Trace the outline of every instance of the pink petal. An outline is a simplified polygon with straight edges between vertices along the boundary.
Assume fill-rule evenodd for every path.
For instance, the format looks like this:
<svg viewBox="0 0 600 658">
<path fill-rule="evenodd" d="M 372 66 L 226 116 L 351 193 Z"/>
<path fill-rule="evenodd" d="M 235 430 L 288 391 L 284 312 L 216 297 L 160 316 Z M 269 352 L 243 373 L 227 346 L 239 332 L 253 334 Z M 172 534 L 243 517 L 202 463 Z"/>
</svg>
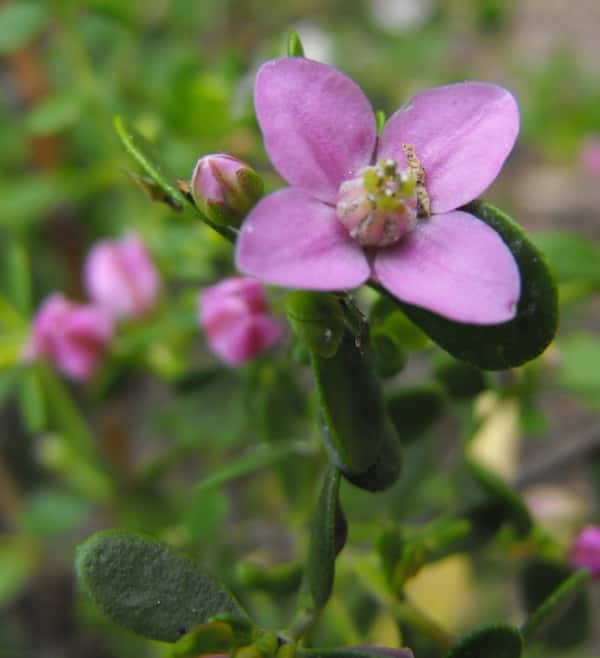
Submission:
<svg viewBox="0 0 600 658">
<path fill-rule="evenodd" d="M 207 334 L 211 348 L 225 362 L 231 365 L 239 365 L 254 358 L 277 342 L 282 335 L 282 324 L 267 314 L 261 313 L 239 318 L 235 324 L 224 330 Z"/>
<path fill-rule="evenodd" d="M 341 183 L 345 180 L 354 177 L 360 169 L 370 163 L 376 143 L 376 126 L 373 112 L 368 100 L 358 85 L 338 70 L 327 65 L 303 58 L 284 58 L 267 62 L 260 68 L 255 85 L 255 103 L 257 118 L 263 133 L 266 149 L 275 168 L 288 183 L 323 201 L 334 203 Z"/>
<path fill-rule="evenodd" d="M 382 134 L 378 157 L 390 157 L 402 163 L 406 161 L 402 148 L 403 143 L 412 145 L 426 172 L 426 186 L 434 213 L 450 211 L 474 199 L 493 182 L 513 147 L 519 128 L 519 111 L 514 97 L 504 88 L 492 84 L 477 82 L 466 82 L 427 90 L 416 95 L 389 119 Z"/>
<path fill-rule="evenodd" d="M 263 198 L 250 213 L 244 222 L 237 242 L 236 263 L 239 270 L 269 283 L 289 287 L 319 290 L 336 290 L 355 287 L 365 282 L 369 276 L 369 266 L 362 250 L 350 237 L 337 219 L 333 208 L 311 198 L 294 188 L 286 188 Z"/>
<path fill-rule="evenodd" d="M 422 307 L 455 321 L 483 325 L 504 323 L 516 315 L 516 306 L 520 296 L 520 273 L 511 252 L 497 233 L 487 225 L 468 213 L 455 211 L 419 221 L 417 228 L 396 245 L 378 252 L 374 264 L 374 276 L 385 288 L 402 301 Z"/>
</svg>

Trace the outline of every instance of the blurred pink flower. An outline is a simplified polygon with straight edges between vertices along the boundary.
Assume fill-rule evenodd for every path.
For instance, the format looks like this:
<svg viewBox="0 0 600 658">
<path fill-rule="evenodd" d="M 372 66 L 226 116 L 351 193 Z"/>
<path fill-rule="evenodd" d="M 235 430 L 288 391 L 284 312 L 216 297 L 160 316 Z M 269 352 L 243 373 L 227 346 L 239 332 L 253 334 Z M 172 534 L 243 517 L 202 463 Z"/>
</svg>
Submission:
<svg viewBox="0 0 600 658">
<path fill-rule="evenodd" d="M 104 308 L 94 305 L 73 303 L 60 294 L 54 294 L 46 299 L 36 314 L 28 343 L 25 349 L 24 360 L 29 361 L 45 358 L 67 375 L 76 380 L 85 380 L 92 376 L 101 364 L 108 346 L 113 336 L 113 321 L 111 316 Z"/>
<path fill-rule="evenodd" d="M 199 322 L 206 334 L 211 349 L 225 362 L 231 365 L 237 365 L 250 360 L 277 342 L 282 334 L 282 325 L 269 314 L 264 291 L 262 284 L 252 278 L 240 277 L 227 278 L 215 285 L 204 289 L 199 295 Z"/>
<path fill-rule="evenodd" d="M 571 546 L 570 553 L 570 560 L 573 565 L 579 568 L 586 568 L 590 570 L 595 578 L 600 578 L 600 527 L 591 525 L 584 528 L 576 537 Z"/>
<path fill-rule="evenodd" d="M 460 322 L 492 325 L 513 319 L 520 294 L 520 273 L 510 250 L 494 230 L 474 216 L 457 208 L 476 198 L 494 181 L 515 141 L 519 125 L 518 107 L 511 93 L 493 84 L 469 82 L 434 88 L 418 93 L 388 120 L 379 138 L 370 102 L 355 83 L 335 68 L 303 58 L 284 58 L 264 63 L 255 82 L 255 107 L 267 151 L 276 170 L 291 185 L 260 200 L 242 224 L 235 257 L 239 270 L 270 283 L 294 288 L 333 290 L 357 287 L 372 278 L 399 299 Z"/>
<path fill-rule="evenodd" d="M 84 281 L 87 292 L 93 301 L 102 306 L 118 318 L 133 317 L 140 317 L 148 313 L 156 303 L 160 287 L 160 279 L 156 268 L 144 244 L 137 235 L 131 234 L 118 241 L 104 240 L 97 243 L 88 254 L 84 267 Z"/>
<path fill-rule="evenodd" d="M 583 167 L 587 172 L 593 175 L 600 175 L 600 135 L 590 135 L 585 140 L 581 148 L 580 156 L 580 160 Z"/>
</svg>

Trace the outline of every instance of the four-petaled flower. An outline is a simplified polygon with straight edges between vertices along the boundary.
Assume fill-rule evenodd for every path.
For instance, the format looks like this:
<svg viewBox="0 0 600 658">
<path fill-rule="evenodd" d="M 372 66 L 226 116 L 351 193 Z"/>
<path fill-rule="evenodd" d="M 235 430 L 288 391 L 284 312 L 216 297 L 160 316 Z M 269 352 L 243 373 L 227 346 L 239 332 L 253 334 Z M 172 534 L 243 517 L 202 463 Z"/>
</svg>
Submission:
<svg viewBox="0 0 600 658">
<path fill-rule="evenodd" d="M 455 321 L 478 324 L 498 324 L 514 318 L 520 294 L 520 274 L 512 254 L 497 232 L 473 215 L 457 209 L 474 199 L 492 183 L 512 148 L 518 132 L 519 118 L 517 105 L 509 91 L 490 83 L 468 82 L 430 89 L 417 94 L 388 120 L 379 139 L 373 110 L 361 89 L 337 69 L 305 58 L 284 58 L 266 62 L 259 71 L 255 87 L 256 112 L 270 160 L 290 186 L 264 197 L 243 222 L 236 249 L 237 268 L 266 282 L 288 287 L 321 290 L 354 288 L 372 279 L 401 300 L 430 310 Z"/>
</svg>

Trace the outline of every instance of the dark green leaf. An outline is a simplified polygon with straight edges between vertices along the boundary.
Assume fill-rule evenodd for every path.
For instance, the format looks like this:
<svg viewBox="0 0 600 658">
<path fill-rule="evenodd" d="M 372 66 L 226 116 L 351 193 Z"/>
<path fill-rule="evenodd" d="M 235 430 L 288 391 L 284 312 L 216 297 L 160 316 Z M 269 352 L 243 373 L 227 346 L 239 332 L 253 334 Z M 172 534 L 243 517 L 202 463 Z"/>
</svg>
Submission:
<svg viewBox="0 0 600 658">
<path fill-rule="evenodd" d="M 329 599 L 333 587 L 335 570 L 336 544 L 336 529 L 338 514 L 338 499 L 340 483 L 340 473 L 335 467 L 329 467 L 320 493 L 310 539 L 309 550 L 305 571 L 305 585 L 311 600 L 311 607 L 321 609 Z"/>
<path fill-rule="evenodd" d="M 332 462 L 347 474 L 362 474 L 377 461 L 385 434 L 385 422 L 384 403 L 379 383 L 371 364 L 369 353 L 357 346 L 354 338 L 346 332 L 335 355 L 329 359 L 313 353 L 312 364 L 325 426 L 324 439 L 326 448 Z"/>
<path fill-rule="evenodd" d="M 294 331 L 303 343 L 312 351 L 326 359 L 334 356 L 344 333 L 344 317 L 342 307 L 333 295 L 326 293 L 298 291 L 288 295 L 285 303 L 287 315 Z"/>
<path fill-rule="evenodd" d="M 520 658 L 522 651 L 522 639 L 518 629 L 508 625 L 495 625 L 478 630 L 465 637 L 448 653 L 446 658 Z"/>
<path fill-rule="evenodd" d="M 372 333 L 382 332 L 388 335 L 394 335 L 396 342 L 406 350 L 422 350 L 426 348 L 431 344 L 427 336 L 414 324 L 413 324 L 399 308 L 397 302 L 386 296 L 380 296 L 372 306 L 369 315 L 369 323 Z"/>
<path fill-rule="evenodd" d="M 375 462 L 366 472 L 356 475 L 346 475 L 345 477 L 352 483 L 361 488 L 372 492 L 376 492 L 385 490 L 392 486 L 398 479 L 400 475 L 402 467 L 402 448 L 399 436 L 392 422 L 386 418 L 385 424 L 384 437 L 379 454 Z"/>
<path fill-rule="evenodd" d="M 482 202 L 475 202 L 464 208 L 498 232 L 512 252 L 519 267 L 521 278 L 521 294 L 515 319 L 501 325 L 485 326 L 457 323 L 418 307 L 396 300 L 407 316 L 439 345 L 452 355 L 477 367 L 488 370 L 501 370 L 518 366 L 540 355 L 555 336 L 558 318 L 558 303 L 556 286 L 542 255 L 530 241 L 520 227 L 504 213 L 490 205 Z"/>
<path fill-rule="evenodd" d="M 237 578 L 241 585 L 248 588 L 278 594 L 288 594 L 297 590 L 300 586 L 303 574 L 303 565 L 299 562 L 292 562 L 268 567 L 248 562 L 242 562 L 237 565 L 236 572 Z"/>
<path fill-rule="evenodd" d="M 308 658 L 413 658 L 413 652 L 407 648 L 396 649 L 376 646 L 365 646 L 346 647 L 341 649 L 323 649 L 317 648 L 311 649 L 299 648 L 298 655 Z"/>
<path fill-rule="evenodd" d="M 436 357 L 433 363 L 433 375 L 435 379 L 441 383 L 446 390 L 449 396 L 456 399 L 469 399 L 481 393 L 486 387 L 486 377 L 484 372 L 479 369 L 468 364 L 450 357 L 448 354 L 440 352 Z"/>
<path fill-rule="evenodd" d="M 494 473 L 480 464 L 473 462 L 467 462 L 467 468 L 469 473 L 483 491 L 488 501 L 503 519 L 512 523 L 516 531 L 522 536 L 528 535 L 534 525 L 528 509 L 520 497 L 507 483 Z"/>
<path fill-rule="evenodd" d="M 0 55 L 6 55 L 25 45 L 41 31 L 47 19 L 49 7 L 44 2 L 28 2 L 20 1 L 3 6 L 0 12 Z"/>
<path fill-rule="evenodd" d="M 407 355 L 397 337 L 394 333 L 382 331 L 375 331 L 371 333 L 371 342 L 375 366 L 380 376 L 384 378 L 392 377 L 399 373 L 404 367 L 407 361 Z"/>
<path fill-rule="evenodd" d="M 386 407 L 391 420 L 403 442 L 409 442 L 419 437 L 433 425 L 441 416 L 445 403 L 445 398 L 439 386 L 435 385 L 419 385 L 395 390 L 386 400 Z"/>
<path fill-rule="evenodd" d="M 574 646 L 584 641 L 590 630 L 591 614 L 589 594 L 587 588 L 590 574 L 584 571 L 575 572 L 566 565 L 535 558 L 527 564 L 521 576 L 521 592 L 526 610 L 530 616 L 522 630 L 526 640 L 537 640 L 552 647 L 565 648 Z"/>
<path fill-rule="evenodd" d="M 206 623 L 217 613 L 228 612 L 244 618 L 245 614 L 231 594 L 210 575 L 204 572 L 188 559 L 178 555 L 168 546 L 139 536 L 111 531 L 96 533 L 78 549 L 76 563 L 78 579 L 86 591 L 112 620 L 143 636 L 167 642 L 175 642 L 183 635 L 199 625 Z"/>
</svg>

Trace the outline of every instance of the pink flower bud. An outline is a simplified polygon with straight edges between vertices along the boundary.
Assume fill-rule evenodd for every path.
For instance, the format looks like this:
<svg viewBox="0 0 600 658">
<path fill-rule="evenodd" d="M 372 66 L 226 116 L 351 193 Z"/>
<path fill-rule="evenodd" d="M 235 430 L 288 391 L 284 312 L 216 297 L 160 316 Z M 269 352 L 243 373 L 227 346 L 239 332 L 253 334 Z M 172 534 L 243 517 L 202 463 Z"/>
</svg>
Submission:
<svg viewBox="0 0 600 658">
<path fill-rule="evenodd" d="M 595 578 L 600 578 L 600 526 L 589 526 L 586 527 L 578 534 L 573 543 L 570 550 L 570 561 L 576 567 L 589 569 Z"/>
<path fill-rule="evenodd" d="M 159 293 L 160 283 L 158 272 L 144 244 L 137 235 L 131 234 L 119 241 L 104 240 L 97 243 L 89 252 L 84 268 L 84 280 L 87 291 L 92 300 L 105 308 L 117 317 L 141 317 L 152 309 Z"/>
<path fill-rule="evenodd" d="M 23 358 L 28 361 L 44 358 L 51 362 L 63 372 L 72 378 L 78 380 L 85 380 L 92 376 L 101 364 L 107 348 L 113 336 L 113 321 L 111 316 L 104 308 L 94 305 L 73 303 L 60 294 L 52 294 L 42 305 L 35 316 L 31 333 Z"/>
<path fill-rule="evenodd" d="M 590 174 L 596 176 L 600 175 L 600 135 L 590 135 L 585 140 L 581 148 L 580 157 L 581 163 L 585 171 Z"/>
<path fill-rule="evenodd" d="M 238 365 L 251 359 L 274 344 L 281 337 L 282 327 L 278 321 L 269 314 L 263 287 L 259 282 L 251 278 L 241 277 L 235 277 L 226 279 L 215 285 L 203 290 L 199 297 L 199 321 L 206 334 L 211 349 L 225 362 L 231 365 Z"/>
<path fill-rule="evenodd" d="M 219 224 L 239 225 L 239 223 L 262 195 L 263 191 L 263 181 L 249 165 L 227 154 L 214 154 L 205 156 L 198 160 L 192 175 L 191 184 L 191 191 L 196 204 L 207 214 L 210 219 Z"/>
</svg>

